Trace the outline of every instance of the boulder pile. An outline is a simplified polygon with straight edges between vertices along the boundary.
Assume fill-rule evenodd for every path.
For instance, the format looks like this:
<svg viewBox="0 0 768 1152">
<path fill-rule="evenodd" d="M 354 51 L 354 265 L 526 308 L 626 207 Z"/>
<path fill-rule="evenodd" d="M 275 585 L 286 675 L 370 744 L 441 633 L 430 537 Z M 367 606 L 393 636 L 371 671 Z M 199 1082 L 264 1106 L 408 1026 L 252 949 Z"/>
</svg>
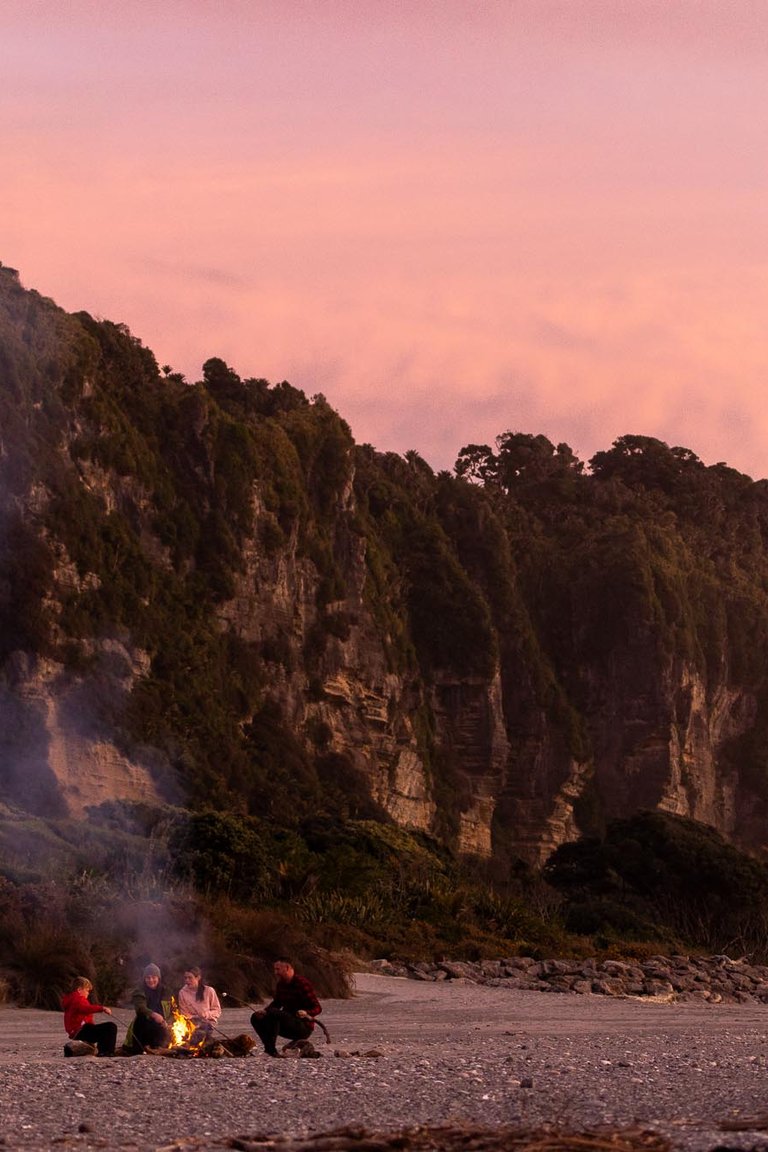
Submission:
<svg viewBox="0 0 768 1152">
<path fill-rule="evenodd" d="M 768 967 L 752 965 L 744 959 L 734 960 L 724 955 L 706 957 L 677 955 L 666 957 L 658 955 L 644 960 L 539 960 L 524 956 L 494 960 L 403 963 L 381 960 L 371 961 L 371 970 L 385 975 L 405 977 L 425 981 L 462 981 L 486 986 L 550 992 L 605 995 L 617 997 L 650 997 L 678 1002 L 703 1001 L 714 1003 L 733 1003 L 768 1002 Z"/>
</svg>

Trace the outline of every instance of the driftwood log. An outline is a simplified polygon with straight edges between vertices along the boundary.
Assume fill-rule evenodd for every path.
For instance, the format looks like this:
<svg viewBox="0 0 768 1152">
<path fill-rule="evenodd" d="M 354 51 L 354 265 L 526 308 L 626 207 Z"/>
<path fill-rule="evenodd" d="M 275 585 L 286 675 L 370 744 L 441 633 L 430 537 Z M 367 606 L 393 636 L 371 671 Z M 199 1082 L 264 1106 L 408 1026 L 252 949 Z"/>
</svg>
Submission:
<svg viewBox="0 0 768 1152">
<path fill-rule="evenodd" d="M 489 1129 L 461 1126 L 419 1127 L 390 1132 L 376 1132 L 354 1126 L 304 1138 L 268 1138 L 257 1135 L 228 1137 L 203 1146 L 247 1152 L 671 1152 L 671 1143 L 656 1133 L 639 1129 L 625 1129 L 576 1132 L 546 1128 L 533 1129 L 502 1127 Z M 203 1147 L 195 1138 L 183 1139 L 158 1149 L 157 1152 L 202 1152 Z"/>
<path fill-rule="evenodd" d="M 82 1041 L 74 1040 L 68 1040 L 64 1046 L 64 1055 L 70 1057 L 93 1056 L 97 1055 L 97 1046 Z"/>
</svg>

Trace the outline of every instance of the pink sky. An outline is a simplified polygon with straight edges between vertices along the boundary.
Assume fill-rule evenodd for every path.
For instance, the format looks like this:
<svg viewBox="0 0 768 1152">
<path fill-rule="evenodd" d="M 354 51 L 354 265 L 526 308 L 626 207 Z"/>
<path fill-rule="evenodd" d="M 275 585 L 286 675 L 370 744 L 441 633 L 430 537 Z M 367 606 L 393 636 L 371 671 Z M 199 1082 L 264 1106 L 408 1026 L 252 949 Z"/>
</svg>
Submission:
<svg viewBox="0 0 768 1152">
<path fill-rule="evenodd" d="M 761 478 L 768 473 L 768 4 L 763 0 L 141 0 L 14 0 L 0 7 L 0 164 L 0 260 L 62 306 L 126 323 L 163 362 L 197 380 L 204 359 L 220 355 L 242 375 L 288 380 L 311 395 L 321 390 L 351 425 L 355 438 L 387 451 L 415 448 L 436 467 L 451 467 L 461 446 L 516 429 L 567 441 L 584 460 L 624 433 L 653 435 Z"/>
</svg>

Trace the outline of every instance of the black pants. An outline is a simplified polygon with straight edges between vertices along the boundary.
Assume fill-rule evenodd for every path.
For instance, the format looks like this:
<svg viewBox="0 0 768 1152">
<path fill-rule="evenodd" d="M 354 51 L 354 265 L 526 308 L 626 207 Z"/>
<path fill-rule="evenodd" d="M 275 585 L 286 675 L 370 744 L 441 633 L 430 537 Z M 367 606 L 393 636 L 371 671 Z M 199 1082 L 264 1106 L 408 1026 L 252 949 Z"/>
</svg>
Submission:
<svg viewBox="0 0 768 1152">
<path fill-rule="evenodd" d="M 84 1024 L 73 1039 L 97 1045 L 97 1051 L 100 1056 L 113 1056 L 115 1051 L 117 1032 L 117 1024 L 111 1021 L 97 1024 Z"/>
<path fill-rule="evenodd" d="M 276 1055 L 276 1042 L 278 1035 L 290 1040 L 305 1039 L 311 1034 L 313 1027 L 311 1019 L 294 1015 L 283 1011 L 276 1012 L 254 1013 L 251 1017 L 251 1025 L 263 1043 L 266 1052 L 272 1055 Z"/>
<path fill-rule="evenodd" d="M 137 1014 L 133 1023 L 133 1047 L 135 1051 L 140 1052 L 147 1048 L 164 1048 L 170 1046 L 171 1036 L 168 1026 L 153 1019 L 151 1017 Z"/>
</svg>

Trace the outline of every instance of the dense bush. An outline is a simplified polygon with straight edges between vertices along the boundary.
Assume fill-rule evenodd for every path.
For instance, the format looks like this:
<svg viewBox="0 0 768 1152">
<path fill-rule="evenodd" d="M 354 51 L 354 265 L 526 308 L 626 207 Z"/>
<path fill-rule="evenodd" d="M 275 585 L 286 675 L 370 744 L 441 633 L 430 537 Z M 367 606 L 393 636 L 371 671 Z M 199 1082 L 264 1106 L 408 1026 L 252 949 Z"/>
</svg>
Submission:
<svg viewBox="0 0 768 1152">
<path fill-rule="evenodd" d="M 669 940 L 675 937 L 694 947 L 727 954 L 737 951 L 766 955 L 765 933 L 768 922 L 768 867 L 734 848 L 712 829 L 685 818 L 657 812 L 644 812 L 633 818 L 610 823 L 603 839 L 588 838 L 559 847 L 545 866 L 544 875 L 566 898 L 565 924 L 569 930 L 585 934 L 610 933 L 624 938 Z"/>
<path fill-rule="evenodd" d="M 225 894 L 244 903 L 259 903 L 272 894 L 268 845 L 257 821 L 224 812 L 207 811 L 191 815 L 178 823 L 171 833 L 169 847 L 176 873 L 181 879 L 189 881 L 197 891 L 212 897 Z"/>
</svg>

